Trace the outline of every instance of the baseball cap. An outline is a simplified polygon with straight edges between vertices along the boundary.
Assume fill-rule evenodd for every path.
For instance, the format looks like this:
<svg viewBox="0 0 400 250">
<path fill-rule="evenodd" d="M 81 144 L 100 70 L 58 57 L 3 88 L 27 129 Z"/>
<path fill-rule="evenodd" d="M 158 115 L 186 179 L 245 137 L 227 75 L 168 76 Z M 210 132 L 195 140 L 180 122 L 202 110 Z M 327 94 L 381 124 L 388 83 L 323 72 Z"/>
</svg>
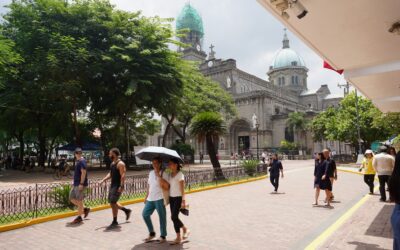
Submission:
<svg viewBox="0 0 400 250">
<path fill-rule="evenodd" d="M 77 153 L 82 153 L 82 149 L 79 147 L 77 147 L 74 152 Z"/>
</svg>

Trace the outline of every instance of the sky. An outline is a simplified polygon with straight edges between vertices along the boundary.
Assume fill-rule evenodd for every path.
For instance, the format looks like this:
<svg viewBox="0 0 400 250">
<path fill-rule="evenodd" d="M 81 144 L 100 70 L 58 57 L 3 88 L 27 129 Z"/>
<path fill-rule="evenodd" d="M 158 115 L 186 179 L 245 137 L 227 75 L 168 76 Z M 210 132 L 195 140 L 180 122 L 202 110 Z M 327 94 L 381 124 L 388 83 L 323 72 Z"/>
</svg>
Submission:
<svg viewBox="0 0 400 250">
<path fill-rule="evenodd" d="M 266 74 L 275 54 L 282 46 L 283 30 L 284 26 L 276 19 L 255 0 L 190 0 L 191 5 L 198 10 L 203 19 L 204 31 L 205 35 L 203 45 L 205 50 L 208 54 L 210 43 L 215 46 L 214 50 L 217 58 L 228 59 L 232 58 L 236 60 L 238 68 L 263 79 L 268 79 Z M 309 70 L 308 77 L 308 89 L 317 89 L 322 84 L 327 84 L 333 93 L 340 94 L 344 91 L 337 87 L 338 83 L 344 84 L 345 80 L 342 76 L 333 71 L 322 68 L 323 60 L 288 30 L 288 37 L 290 41 L 290 47 L 298 53 L 304 60 L 306 65 Z M 183 7 L 189 0 L 110 0 L 117 8 L 128 11 L 141 11 L 144 16 L 158 16 L 168 18 L 176 18 Z M 2 6 L 11 0 L 0 0 Z M 0 13 L 5 13 L 4 8 L 1 8 Z"/>
</svg>

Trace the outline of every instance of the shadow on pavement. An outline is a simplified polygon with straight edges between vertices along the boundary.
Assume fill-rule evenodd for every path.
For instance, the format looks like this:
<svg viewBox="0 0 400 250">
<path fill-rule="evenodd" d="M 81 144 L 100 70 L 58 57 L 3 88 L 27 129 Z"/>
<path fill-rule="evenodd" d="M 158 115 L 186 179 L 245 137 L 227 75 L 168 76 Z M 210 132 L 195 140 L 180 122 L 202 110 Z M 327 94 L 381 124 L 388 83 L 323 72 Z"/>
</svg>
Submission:
<svg viewBox="0 0 400 250">
<path fill-rule="evenodd" d="M 386 248 L 382 248 L 378 245 L 374 244 L 369 244 L 356 241 L 351 241 L 353 242 L 348 242 L 348 244 L 353 245 L 354 245 L 357 247 L 354 249 L 358 250 L 362 250 L 366 249 L 371 250 L 382 250 Z"/>
<path fill-rule="evenodd" d="M 67 224 L 64 226 L 73 228 L 78 227 L 84 224 L 83 222 L 76 224 L 71 223 L 73 222 L 67 222 L 69 223 L 65 223 Z"/>
<path fill-rule="evenodd" d="M 367 230 L 365 234 L 371 236 L 388 238 L 392 238 L 392 230 L 390 220 L 391 215 L 394 208 L 394 204 L 386 204 L 388 205 L 384 205 L 372 222 Z"/>
<path fill-rule="evenodd" d="M 128 220 L 127 222 L 119 223 L 118 226 L 112 227 L 114 228 L 109 228 L 109 226 L 105 226 L 96 228 L 95 231 L 97 231 L 103 229 L 104 229 L 103 232 L 120 232 L 122 227 L 121 226 L 121 225 L 130 223 Z"/>
<path fill-rule="evenodd" d="M 318 208 L 333 209 L 335 208 L 333 206 L 321 205 L 313 205 L 313 207 Z"/>
<path fill-rule="evenodd" d="M 286 193 L 284 192 L 271 192 L 270 194 L 277 195 L 281 195 Z"/>
<path fill-rule="evenodd" d="M 188 249 L 188 247 L 184 248 L 184 245 L 190 241 L 184 241 L 179 245 L 170 245 L 168 242 L 160 244 L 156 241 L 152 241 L 148 243 L 142 243 L 134 246 L 131 250 L 151 249 L 168 249 L 175 250 L 184 249 Z"/>
</svg>

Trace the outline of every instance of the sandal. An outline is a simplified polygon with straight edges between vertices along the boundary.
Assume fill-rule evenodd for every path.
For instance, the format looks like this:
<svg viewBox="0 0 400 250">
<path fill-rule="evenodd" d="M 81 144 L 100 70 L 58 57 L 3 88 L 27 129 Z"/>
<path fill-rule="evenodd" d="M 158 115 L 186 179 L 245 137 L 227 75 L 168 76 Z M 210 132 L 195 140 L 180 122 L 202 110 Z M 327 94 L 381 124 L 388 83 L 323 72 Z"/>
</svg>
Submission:
<svg viewBox="0 0 400 250">
<path fill-rule="evenodd" d="M 189 229 L 187 229 L 185 233 L 184 231 L 183 238 L 184 240 L 188 238 L 190 234 L 191 233 Z"/>
<path fill-rule="evenodd" d="M 156 236 L 153 236 L 149 235 L 148 237 L 143 240 L 143 241 L 147 243 L 152 241 L 155 237 Z"/>
<path fill-rule="evenodd" d="M 181 240 L 177 240 L 177 239 L 169 243 L 171 245 L 177 245 L 181 244 Z"/>
<path fill-rule="evenodd" d="M 162 237 L 159 237 L 157 240 L 158 243 L 161 244 L 167 241 L 166 240 L 166 239 Z"/>
</svg>

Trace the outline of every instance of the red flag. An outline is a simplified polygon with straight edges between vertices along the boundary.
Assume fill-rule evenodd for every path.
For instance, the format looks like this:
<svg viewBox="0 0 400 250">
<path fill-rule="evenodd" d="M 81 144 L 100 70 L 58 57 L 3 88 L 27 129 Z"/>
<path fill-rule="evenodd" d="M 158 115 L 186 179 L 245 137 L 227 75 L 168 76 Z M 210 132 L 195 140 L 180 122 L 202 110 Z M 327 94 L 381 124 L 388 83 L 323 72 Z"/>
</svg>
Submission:
<svg viewBox="0 0 400 250">
<path fill-rule="evenodd" d="M 343 74 L 344 70 L 343 69 L 339 70 L 334 69 L 330 64 L 325 61 L 324 60 L 323 67 L 334 71 L 335 71 L 340 74 Z"/>
</svg>

